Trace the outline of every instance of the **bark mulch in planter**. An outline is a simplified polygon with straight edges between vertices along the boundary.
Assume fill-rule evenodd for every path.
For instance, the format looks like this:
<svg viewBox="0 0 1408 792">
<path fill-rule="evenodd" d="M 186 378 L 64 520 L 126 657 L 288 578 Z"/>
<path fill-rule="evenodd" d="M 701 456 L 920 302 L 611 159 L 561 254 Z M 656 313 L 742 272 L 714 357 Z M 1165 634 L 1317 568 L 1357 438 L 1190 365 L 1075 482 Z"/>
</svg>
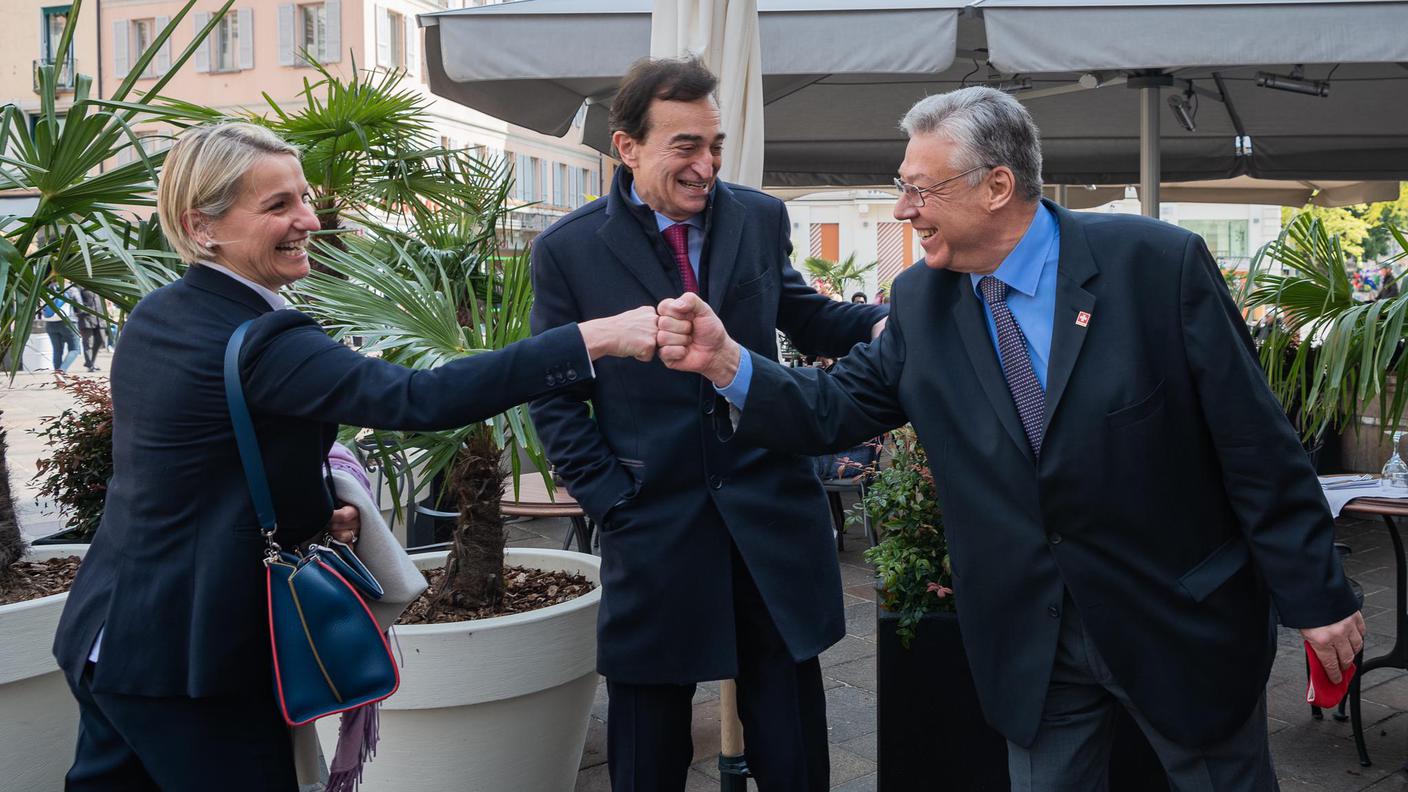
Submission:
<svg viewBox="0 0 1408 792">
<path fill-rule="evenodd" d="M 471 611 L 440 613 L 437 618 L 427 621 L 425 615 L 444 576 L 444 568 L 422 570 L 430 587 L 407 610 L 396 624 L 449 623 L 494 617 L 536 610 L 572 600 L 593 590 L 596 586 L 583 576 L 561 571 L 548 571 L 512 566 L 504 568 L 505 592 L 503 601 L 498 608 L 487 608 Z"/>
<path fill-rule="evenodd" d="M 82 559 L 75 556 L 39 561 L 20 561 L 11 566 L 10 571 L 18 574 L 0 573 L 0 605 L 13 604 L 69 591 Z"/>
</svg>

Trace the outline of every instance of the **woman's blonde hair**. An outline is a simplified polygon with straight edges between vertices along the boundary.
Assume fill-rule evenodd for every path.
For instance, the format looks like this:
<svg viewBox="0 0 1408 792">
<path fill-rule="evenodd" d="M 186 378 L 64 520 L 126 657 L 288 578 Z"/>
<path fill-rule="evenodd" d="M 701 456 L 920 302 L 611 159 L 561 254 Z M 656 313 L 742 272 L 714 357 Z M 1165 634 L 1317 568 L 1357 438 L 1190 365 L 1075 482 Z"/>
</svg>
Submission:
<svg viewBox="0 0 1408 792">
<path fill-rule="evenodd" d="M 192 263 L 211 255 L 184 226 L 182 218 L 192 209 L 213 220 L 224 216 L 239 197 L 243 176 L 261 157 L 272 155 L 290 155 L 299 158 L 299 150 L 266 128 L 247 122 L 225 122 L 194 127 L 184 131 L 166 157 L 160 178 L 157 207 L 161 224 L 168 241 L 185 262 Z"/>
</svg>

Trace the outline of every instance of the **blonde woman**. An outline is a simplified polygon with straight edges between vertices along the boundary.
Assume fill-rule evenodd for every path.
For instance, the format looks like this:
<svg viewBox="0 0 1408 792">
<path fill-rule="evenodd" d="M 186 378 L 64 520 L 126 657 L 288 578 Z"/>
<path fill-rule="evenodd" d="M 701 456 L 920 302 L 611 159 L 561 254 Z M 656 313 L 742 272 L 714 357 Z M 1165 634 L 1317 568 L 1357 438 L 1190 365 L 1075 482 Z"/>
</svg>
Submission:
<svg viewBox="0 0 1408 792">
<path fill-rule="evenodd" d="M 157 202 L 162 227 L 189 267 L 183 279 L 148 295 L 133 312 L 112 360 L 114 463 L 102 524 L 66 604 L 54 650 L 80 706 L 81 725 L 75 762 L 67 777 L 69 790 L 294 790 L 296 786 L 287 730 L 275 709 L 260 559 L 263 546 L 237 452 L 222 385 L 222 355 L 236 326 L 253 319 L 240 359 L 243 383 L 273 489 L 280 545 L 294 546 L 325 530 L 350 538 L 358 526 L 355 512 L 335 510 L 321 470 L 340 423 L 394 429 L 442 429 L 482 420 L 515 404 L 593 377 L 592 360 L 605 355 L 651 358 L 657 319 L 652 307 L 559 328 L 499 351 L 458 360 L 431 371 L 413 371 L 359 354 L 330 339 L 308 316 L 288 308 L 278 290 L 308 274 L 308 234 L 318 228 L 296 149 L 257 125 L 230 123 L 193 128 L 182 135 L 167 158 Z"/>
</svg>

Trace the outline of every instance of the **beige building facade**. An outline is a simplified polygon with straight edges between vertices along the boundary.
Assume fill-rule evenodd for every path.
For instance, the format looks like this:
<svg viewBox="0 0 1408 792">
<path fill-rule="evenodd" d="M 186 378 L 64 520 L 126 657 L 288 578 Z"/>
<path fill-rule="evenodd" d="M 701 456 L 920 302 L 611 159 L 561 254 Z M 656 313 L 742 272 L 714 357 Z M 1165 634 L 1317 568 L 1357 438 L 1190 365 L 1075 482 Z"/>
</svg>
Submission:
<svg viewBox="0 0 1408 792">
<path fill-rule="evenodd" d="M 39 98 L 37 93 L 36 67 L 42 63 L 53 64 L 61 37 L 70 20 L 70 5 L 54 0 L 4 0 L 4 24 L 0 24 L 0 104 L 13 103 L 29 116 L 39 111 Z M 90 0 L 81 9 L 82 16 L 65 62 L 60 64 L 59 81 L 61 91 L 57 107 L 61 111 L 72 103 L 74 75 L 79 72 L 95 76 L 99 60 L 98 28 L 99 4 Z M 95 85 L 93 94 L 99 93 Z"/>
<path fill-rule="evenodd" d="M 417 15 L 476 3 L 472 0 L 316 0 L 308 3 L 279 0 L 238 0 L 162 91 L 163 96 L 195 102 L 226 111 L 270 112 L 266 95 L 285 108 L 300 107 L 305 81 L 316 82 L 319 74 L 305 61 L 305 53 L 346 79 L 356 69 L 405 69 L 404 86 L 422 92 L 430 102 L 432 138 L 449 147 L 472 147 L 485 156 L 506 159 L 516 171 L 515 203 L 532 204 L 514 215 L 520 242 L 531 237 L 558 217 L 601 193 L 601 173 L 608 167 L 601 156 L 572 138 L 550 138 L 506 123 L 430 94 L 426 83 Z M 78 72 L 93 75 L 107 98 L 136 66 L 141 54 L 173 20 L 185 4 L 180 0 L 86 0 L 71 62 Z M 29 115 L 39 109 L 32 83 L 33 62 L 45 57 L 67 19 L 68 6 L 55 0 L 4 0 L 8 24 L 0 26 L 0 103 L 14 103 Z M 186 17 L 175 23 L 174 31 L 134 84 L 138 93 L 154 85 L 224 3 L 219 0 L 200 0 Z M 150 151 L 170 145 L 169 128 L 138 128 Z"/>
</svg>

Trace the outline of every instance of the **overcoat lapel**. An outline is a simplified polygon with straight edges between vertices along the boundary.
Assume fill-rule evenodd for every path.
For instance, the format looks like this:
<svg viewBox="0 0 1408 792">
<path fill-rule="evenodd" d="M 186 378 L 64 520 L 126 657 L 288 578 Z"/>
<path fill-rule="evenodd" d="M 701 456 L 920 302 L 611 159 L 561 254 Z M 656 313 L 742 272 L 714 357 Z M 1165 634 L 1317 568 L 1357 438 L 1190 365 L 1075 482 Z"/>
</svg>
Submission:
<svg viewBox="0 0 1408 792">
<path fill-rule="evenodd" d="M 607 219 L 597 232 L 598 236 L 621 263 L 623 267 L 643 285 L 656 304 L 665 299 L 678 296 L 676 287 L 671 281 L 663 267 L 659 255 L 648 237 L 642 230 L 640 222 L 632 213 L 621 194 L 622 185 L 621 174 L 617 174 L 609 197 L 606 211 Z"/>
<path fill-rule="evenodd" d="M 726 184 L 717 181 L 711 210 L 706 213 L 708 226 L 705 253 L 707 264 L 703 269 L 706 275 L 708 301 L 716 313 L 722 313 L 726 299 L 730 293 L 746 218 L 746 211 Z"/>
</svg>

